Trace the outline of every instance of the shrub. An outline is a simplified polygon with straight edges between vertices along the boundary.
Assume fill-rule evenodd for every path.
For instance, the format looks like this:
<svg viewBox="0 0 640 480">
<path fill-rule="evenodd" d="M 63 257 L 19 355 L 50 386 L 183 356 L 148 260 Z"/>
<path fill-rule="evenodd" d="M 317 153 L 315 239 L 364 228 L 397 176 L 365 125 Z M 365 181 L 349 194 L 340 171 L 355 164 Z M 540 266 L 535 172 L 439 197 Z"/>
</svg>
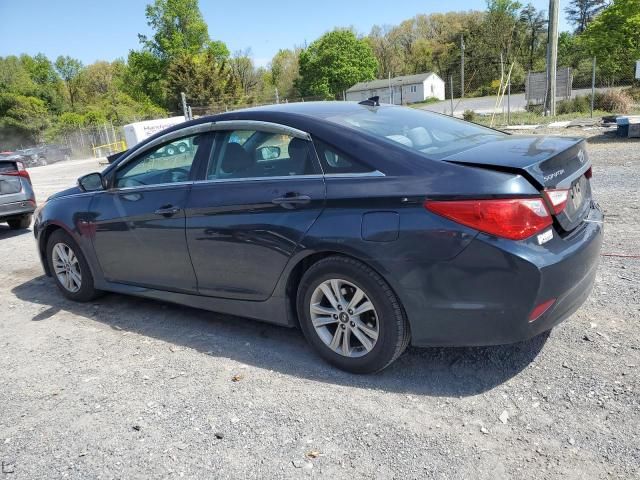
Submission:
<svg viewBox="0 0 640 480">
<path fill-rule="evenodd" d="M 594 108 L 596 109 L 614 113 L 625 114 L 629 112 L 633 103 L 632 99 L 628 94 L 621 90 L 612 90 L 604 92 L 596 92 L 594 100 Z"/>
<path fill-rule="evenodd" d="M 475 111 L 471 110 L 465 110 L 463 113 L 463 119 L 470 122 L 475 122 L 476 120 L 476 115 Z"/>
<path fill-rule="evenodd" d="M 557 114 L 560 115 L 570 113 L 586 113 L 590 111 L 590 97 L 586 95 L 580 95 L 582 96 L 577 96 L 571 99 L 563 100 L 557 103 L 556 110 Z"/>
<path fill-rule="evenodd" d="M 627 94 L 637 103 L 640 103 L 640 87 L 631 87 L 628 89 L 623 91 Z"/>
</svg>

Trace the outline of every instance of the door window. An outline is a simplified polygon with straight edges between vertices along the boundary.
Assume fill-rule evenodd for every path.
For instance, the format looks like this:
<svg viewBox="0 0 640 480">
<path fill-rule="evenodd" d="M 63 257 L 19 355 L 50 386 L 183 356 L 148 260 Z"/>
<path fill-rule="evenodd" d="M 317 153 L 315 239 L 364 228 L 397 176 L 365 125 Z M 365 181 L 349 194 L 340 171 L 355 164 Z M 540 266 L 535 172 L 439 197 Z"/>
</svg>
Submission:
<svg viewBox="0 0 640 480">
<path fill-rule="evenodd" d="M 120 188 L 184 182 L 189 180 L 192 166 L 198 151 L 206 136 L 199 134 L 189 137 L 185 137 L 163 145 L 142 155 L 128 163 L 116 172 L 115 187 Z"/>
<path fill-rule="evenodd" d="M 284 134 L 252 130 L 237 130 L 219 133 L 213 157 L 209 163 L 207 171 L 207 180 L 295 176 L 320 173 L 314 157 L 311 142 Z"/>
</svg>

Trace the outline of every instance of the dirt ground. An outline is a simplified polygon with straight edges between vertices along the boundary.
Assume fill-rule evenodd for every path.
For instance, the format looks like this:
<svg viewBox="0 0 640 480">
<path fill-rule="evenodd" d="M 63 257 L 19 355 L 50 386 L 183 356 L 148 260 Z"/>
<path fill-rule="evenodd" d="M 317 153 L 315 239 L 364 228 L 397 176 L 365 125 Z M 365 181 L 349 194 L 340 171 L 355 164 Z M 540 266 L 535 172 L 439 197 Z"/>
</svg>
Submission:
<svg viewBox="0 0 640 480">
<path fill-rule="evenodd" d="M 0 479 L 79 478 L 85 479 L 134 478 L 340 478 L 547 479 L 640 478 L 640 141 L 609 141 L 593 136 L 588 149 L 594 164 L 593 193 L 606 213 L 605 243 L 595 290 L 583 308 L 549 335 L 516 345 L 486 348 L 411 349 L 381 375 L 355 376 L 332 369 L 312 353 L 298 331 L 182 307 L 112 294 L 90 304 L 75 304 L 64 299 L 41 270 L 31 230 L 15 233 L 0 224 Z M 30 170 L 39 201 L 74 182 L 79 175 L 98 169 L 95 160 L 55 164 Z"/>
</svg>

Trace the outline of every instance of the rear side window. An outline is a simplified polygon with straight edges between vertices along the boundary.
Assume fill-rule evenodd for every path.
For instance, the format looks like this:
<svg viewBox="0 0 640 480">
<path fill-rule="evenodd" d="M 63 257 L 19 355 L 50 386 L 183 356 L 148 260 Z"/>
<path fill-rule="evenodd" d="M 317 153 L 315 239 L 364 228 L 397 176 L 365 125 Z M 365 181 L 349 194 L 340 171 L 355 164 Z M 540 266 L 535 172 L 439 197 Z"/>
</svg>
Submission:
<svg viewBox="0 0 640 480">
<path fill-rule="evenodd" d="M 325 174 L 345 173 L 365 173 L 375 171 L 372 168 L 356 160 L 322 141 L 316 140 L 315 144 L 320 161 Z"/>
</svg>

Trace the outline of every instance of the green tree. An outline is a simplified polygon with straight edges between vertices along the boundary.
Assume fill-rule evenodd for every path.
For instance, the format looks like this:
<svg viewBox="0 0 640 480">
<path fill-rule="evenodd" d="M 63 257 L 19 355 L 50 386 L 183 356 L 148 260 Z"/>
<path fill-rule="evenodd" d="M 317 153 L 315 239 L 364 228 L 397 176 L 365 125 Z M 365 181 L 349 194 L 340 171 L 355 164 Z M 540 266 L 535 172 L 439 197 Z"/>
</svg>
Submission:
<svg viewBox="0 0 640 480">
<path fill-rule="evenodd" d="M 281 98 L 287 98 L 300 95 L 295 86 L 295 83 L 299 77 L 299 61 L 300 49 L 291 50 L 287 49 L 280 49 L 273 58 L 270 65 L 270 70 L 271 76 L 270 80 L 274 87 L 278 89 L 279 94 Z"/>
<path fill-rule="evenodd" d="M 302 95 L 322 96 L 326 98 L 342 96 L 342 92 L 358 82 L 374 79 L 378 68 L 378 63 L 367 41 L 356 37 L 352 30 L 335 30 L 325 34 L 300 53 L 299 65 L 300 77 L 298 85 Z"/>
<path fill-rule="evenodd" d="M 37 90 L 36 86 L 30 76 L 28 71 L 18 57 L 14 56 L 0 57 L 0 92 L 11 93 L 15 93 L 23 95 L 34 95 Z"/>
<path fill-rule="evenodd" d="M 59 56 L 56 60 L 54 64 L 56 70 L 64 82 L 66 86 L 72 110 L 74 111 L 80 87 L 80 78 L 83 68 L 82 62 L 68 56 Z"/>
<path fill-rule="evenodd" d="M 530 3 L 524 7 L 520 13 L 519 20 L 524 27 L 527 39 L 527 49 L 528 53 L 527 64 L 527 69 L 531 72 L 534 68 L 534 64 L 536 57 L 536 52 L 542 43 L 544 33 L 546 32 L 547 22 L 545 12 L 537 10 L 533 4 Z"/>
<path fill-rule="evenodd" d="M 159 58 L 166 60 L 179 55 L 189 54 L 193 55 L 200 53 L 209 46 L 211 46 L 207 25 L 202 16 L 197 0 L 155 0 L 153 4 L 147 5 L 146 10 L 147 23 L 155 32 L 150 39 L 143 35 L 139 35 L 140 40 L 146 48 Z"/>
<path fill-rule="evenodd" d="M 254 66 L 250 49 L 243 51 L 236 51 L 230 60 L 230 65 L 232 74 L 242 93 L 246 97 L 250 95 L 253 90 L 257 87 L 260 79 L 259 75 Z"/>
<path fill-rule="evenodd" d="M 636 60 L 640 58 L 640 0 L 614 0 L 612 4 L 604 10 L 589 24 L 584 32 L 579 37 L 579 42 L 591 56 L 596 56 L 600 71 L 609 77 L 609 82 L 612 84 L 622 79 L 632 78 Z"/>
<path fill-rule="evenodd" d="M 12 93 L 0 93 L 0 144 L 8 148 L 14 148 L 24 145 L 30 145 L 38 141 L 48 125 L 48 113 L 45 104 L 41 99 Z"/>
<path fill-rule="evenodd" d="M 33 86 L 31 93 L 44 101 L 49 111 L 58 115 L 64 108 L 64 84 L 60 79 L 51 61 L 43 54 L 39 53 L 32 57 L 26 54 L 20 55 L 20 62 L 29 75 L 31 83 Z"/>
<path fill-rule="evenodd" d="M 144 50 L 140 51 L 131 50 L 129 53 L 127 61 L 127 67 L 123 74 L 123 90 L 133 98 L 142 102 L 149 101 L 157 105 L 164 105 L 166 101 L 165 90 L 166 62 L 164 62 L 149 51 Z"/>
<path fill-rule="evenodd" d="M 573 24 L 575 28 L 575 33 L 582 33 L 587 27 L 590 22 L 607 6 L 608 2 L 607 0 L 571 0 L 565 9 L 566 17 L 569 23 Z"/>
<path fill-rule="evenodd" d="M 208 52 L 197 56 L 182 55 L 172 60 L 167 68 L 166 91 L 167 104 L 171 110 L 179 110 L 180 100 L 180 93 L 184 92 L 192 105 L 201 106 L 219 102 L 224 103 L 232 97 L 228 103 L 233 103 L 233 99 L 236 95 L 236 86 L 234 77 L 226 60 L 218 60 L 213 52 Z"/>
</svg>

